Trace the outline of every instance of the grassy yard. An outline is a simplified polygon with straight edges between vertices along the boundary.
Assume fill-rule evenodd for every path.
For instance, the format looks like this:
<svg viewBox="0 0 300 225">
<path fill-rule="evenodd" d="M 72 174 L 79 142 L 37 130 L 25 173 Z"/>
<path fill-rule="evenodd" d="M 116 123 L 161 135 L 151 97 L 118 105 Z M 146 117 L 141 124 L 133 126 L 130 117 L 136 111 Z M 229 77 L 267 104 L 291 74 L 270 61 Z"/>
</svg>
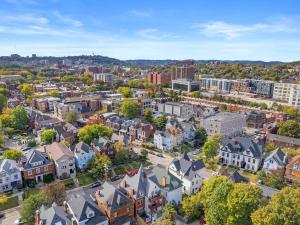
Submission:
<svg viewBox="0 0 300 225">
<path fill-rule="evenodd" d="M 242 171 L 241 174 L 243 176 L 247 177 L 250 181 L 251 182 L 256 183 L 257 179 L 257 178 L 256 174 L 251 173 L 246 171 Z"/>
<path fill-rule="evenodd" d="M 24 199 L 26 199 L 30 196 L 34 194 L 36 194 L 40 192 L 40 189 L 34 188 L 29 188 L 28 190 L 24 191 Z"/>
<path fill-rule="evenodd" d="M 12 197 L 9 197 L 7 202 L 4 204 L 0 206 L 0 211 L 1 211 L 15 207 L 19 205 L 18 202 L 18 197 L 16 196 Z"/>
<path fill-rule="evenodd" d="M 81 173 L 83 174 L 78 174 L 77 177 L 78 181 L 80 186 L 83 186 L 96 182 L 96 179 L 89 173 Z"/>
<path fill-rule="evenodd" d="M 117 166 L 119 167 L 114 168 L 114 170 L 117 176 L 118 175 L 122 175 L 126 173 L 126 169 L 122 166 Z"/>
<path fill-rule="evenodd" d="M 72 189 L 74 186 L 75 185 L 73 179 L 68 179 L 63 181 L 67 190 Z"/>
</svg>

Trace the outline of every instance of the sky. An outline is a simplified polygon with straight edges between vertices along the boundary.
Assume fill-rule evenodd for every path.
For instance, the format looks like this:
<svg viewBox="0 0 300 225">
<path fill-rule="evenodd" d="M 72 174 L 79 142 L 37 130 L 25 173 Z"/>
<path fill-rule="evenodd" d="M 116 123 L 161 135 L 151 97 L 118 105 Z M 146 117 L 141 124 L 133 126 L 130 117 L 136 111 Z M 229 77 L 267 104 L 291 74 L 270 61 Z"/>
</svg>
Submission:
<svg viewBox="0 0 300 225">
<path fill-rule="evenodd" d="M 300 60 L 300 0 L 294 0 L 139 0 L 0 0 L 0 55 L 9 55 L 15 53 L 25 56 L 33 54 L 40 56 L 60 56 L 97 54 L 122 59 L 162 59 L 237 60 L 292 61 Z"/>
</svg>

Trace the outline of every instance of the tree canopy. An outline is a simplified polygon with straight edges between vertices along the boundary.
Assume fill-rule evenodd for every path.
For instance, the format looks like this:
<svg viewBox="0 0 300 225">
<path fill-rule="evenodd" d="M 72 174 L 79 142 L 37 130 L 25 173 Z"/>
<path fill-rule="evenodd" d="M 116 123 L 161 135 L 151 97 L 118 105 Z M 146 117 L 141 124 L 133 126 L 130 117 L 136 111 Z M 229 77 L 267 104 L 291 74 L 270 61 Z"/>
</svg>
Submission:
<svg viewBox="0 0 300 225">
<path fill-rule="evenodd" d="M 139 115 L 140 111 L 140 105 L 137 101 L 133 100 L 125 100 L 124 102 L 123 100 L 121 107 L 121 111 L 124 115 L 130 119 L 136 118 Z"/>
<path fill-rule="evenodd" d="M 154 119 L 154 124 L 156 125 L 157 129 L 162 130 L 164 129 L 166 125 L 168 120 L 166 116 L 167 115 L 163 115 Z"/>
<path fill-rule="evenodd" d="M 65 119 L 67 122 L 72 124 L 78 120 L 79 116 L 78 112 L 74 110 L 72 110 L 68 112 Z"/>
<path fill-rule="evenodd" d="M 58 205 L 63 205 L 63 203 L 65 200 L 67 195 L 64 183 L 60 181 L 55 181 L 45 185 L 47 186 L 43 189 L 44 195 L 45 195 L 47 204 L 50 205 L 55 202 Z"/>
<path fill-rule="evenodd" d="M 88 144 L 90 144 L 92 140 L 96 138 L 103 137 L 111 138 L 111 137 L 113 133 L 112 129 L 111 129 L 106 126 L 102 124 L 95 124 L 91 125 L 87 125 L 79 130 L 78 136 L 80 141 L 82 141 Z"/>
<path fill-rule="evenodd" d="M 299 123 L 293 120 L 286 120 L 288 121 L 283 121 L 279 123 L 278 128 L 277 134 L 284 136 L 293 137 L 299 137 L 300 135 L 300 127 Z"/>
<path fill-rule="evenodd" d="M 11 121 L 12 119 L 12 124 L 13 128 L 21 130 L 24 130 L 28 124 L 29 120 L 29 116 L 26 110 L 23 106 L 17 106 L 13 111 Z"/>
<path fill-rule="evenodd" d="M 43 131 L 42 130 L 41 137 L 42 142 L 47 143 L 45 144 L 50 144 L 55 140 L 56 136 L 56 131 L 52 129 L 47 129 Z"/>
<path fill-rule="evenodd" d="M 108 156 L 104 154 L 99 154 L 101 155 L 95 155 L 97 156 L 93 158 L 90 163 L 90 171 L 92 175 L 96 178 L 104 178 L 106 174 L 108 169 L 111 165 L 112 164 L 111 161 Z"/>
<path fill-rule="evenodd" d="M 30 195 L 27 199 L 25 199 L 22 205 L 21 214 L 21 218 L 25 225 L 30 225 L 34 224 L 35 220 L 35 216 L 36 210 L 38 210 L 45 202 L 45 198 L 46 198 L 43 192 L 38 192 L 40 193 Z"/>
<path fill-rule="evenodd" d="M 22 151 L 14 149 L 8 149 L 10 150 L 5 150 L 3 153 L 3 158 L 5 159 L 9 159 L 16 160 L 20 159 L 23 155 Z"/>
<path fill-rule="evenodd" d="M 119 86 L 118 91 L 124 98 L 131 98 L 132 96 L 132 92 L 130 87 L 120 87 Z"/>
</svg>

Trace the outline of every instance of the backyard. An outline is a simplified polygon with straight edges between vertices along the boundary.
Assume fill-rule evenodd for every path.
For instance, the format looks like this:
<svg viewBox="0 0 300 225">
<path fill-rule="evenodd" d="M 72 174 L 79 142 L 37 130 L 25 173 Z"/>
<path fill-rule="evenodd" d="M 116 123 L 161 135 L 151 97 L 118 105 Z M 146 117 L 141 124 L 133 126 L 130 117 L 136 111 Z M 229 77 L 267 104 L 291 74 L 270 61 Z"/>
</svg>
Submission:
<svg viewBox="0 0 300 225">
<path fill-rule="evenodd" d="M 0 211 L 1 211 L 15 207 L 19 205 L 18 201 L 18 197 L 16 196 L 12 197 L 8 197 L 7 202 L 5 204 L 1 205 L 0 206 Z"/>
</svg>

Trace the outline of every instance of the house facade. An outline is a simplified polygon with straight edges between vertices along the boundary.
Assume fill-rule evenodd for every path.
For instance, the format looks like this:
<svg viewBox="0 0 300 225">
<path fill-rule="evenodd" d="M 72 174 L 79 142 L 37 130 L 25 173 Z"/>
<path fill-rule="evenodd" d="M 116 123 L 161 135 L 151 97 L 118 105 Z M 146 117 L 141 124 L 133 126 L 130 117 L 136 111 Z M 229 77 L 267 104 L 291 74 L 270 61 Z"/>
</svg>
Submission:
<svg viewBox="0 0 300 225">
<path fill-rule="evenodd" d="M 22 181 L 21 168 L 17 163 L 15 160 L 5 159 L 1 161 L 0 162 L 0 193 L 8 191 L 10 191 L 15 188 L 20 187 L 21 187 L 23 182 Z"/>
<path fill-rule="evenodd" d="M 300 184 L 300 155 L 298 155 L 289 160 L 288 164 L 287 164 L 284 177 L 287 182 L 290 183 L 296 184 Z"/>
<path fill-rule="evenodd" d="M 66 145 L 61 142 L 60 143 L 56 142 L 54 142 L 51 144 L 43 147 L 49 156 L 50 159 L 54 161 L 56 177 L 60 179 L 65 179 L 67 178 L 76 176 L 76 166 L 74 154 Z"/>
<path fill-rule="evenodd" d="M 271 152 L 266 156 L 264 161 L 263 168 L 265 171 L 275 173 L 279 175 L 281 175 L 284 173 L 285 167 L 287 163 L 288 158 L 286 153 L 283 153 L 281 149 L 279 148 L 277 148 Z"/>
<path fill-rule="evenodd" d="M 202 160 L 198 160 L 194 161 L 189 158 L 187 154 L 188 153 L 184 153 L 182 157 L 182 158 L 173 160 L 168 169 L 170 173 L 180 180 L 182 183 L 182 193 L 189 195 L 197 193 L 201 188 L 203 178 L 204 170 L 204 164 Z"/>
<path fill-rule="evenodd" d="M 233 138 L 229 137 L 224 137 L 221 142 L 220 152 L 219 152 L 221 164 L 228 165 L 241 168 L 247 170 L 257 172 L 260 167 L 262 162 L 263 156 L 263 150 L 265 145 L 262 141 L 256 140 L 251 137 L 245 136 L 238 136 Z"/>
<path fill-rule="evenodd" d="M 80 143 L 76 144 L 72 150 L 73 150 L 76 164 L 77 169 L 81 170 L 85 170 L 88 166 L 90 161 L 95 157 L 95 152 L 91 149 L 89 145 L 83 142 L 78 142 Z"/>
<path fill-rule="evenodd" d="M 23 178 L 25 181 L 31 179 L 35 180 L 37 183 L 43 181 L 45 175 L 52 174 L 54 174 L 54 164 L 50 159 L 47 153 L 36 150 L 31 149 L 31 150 L 25 152 L 24 155 L 19 162 L 22 167 L 22 174 Z"/>
</svg>

